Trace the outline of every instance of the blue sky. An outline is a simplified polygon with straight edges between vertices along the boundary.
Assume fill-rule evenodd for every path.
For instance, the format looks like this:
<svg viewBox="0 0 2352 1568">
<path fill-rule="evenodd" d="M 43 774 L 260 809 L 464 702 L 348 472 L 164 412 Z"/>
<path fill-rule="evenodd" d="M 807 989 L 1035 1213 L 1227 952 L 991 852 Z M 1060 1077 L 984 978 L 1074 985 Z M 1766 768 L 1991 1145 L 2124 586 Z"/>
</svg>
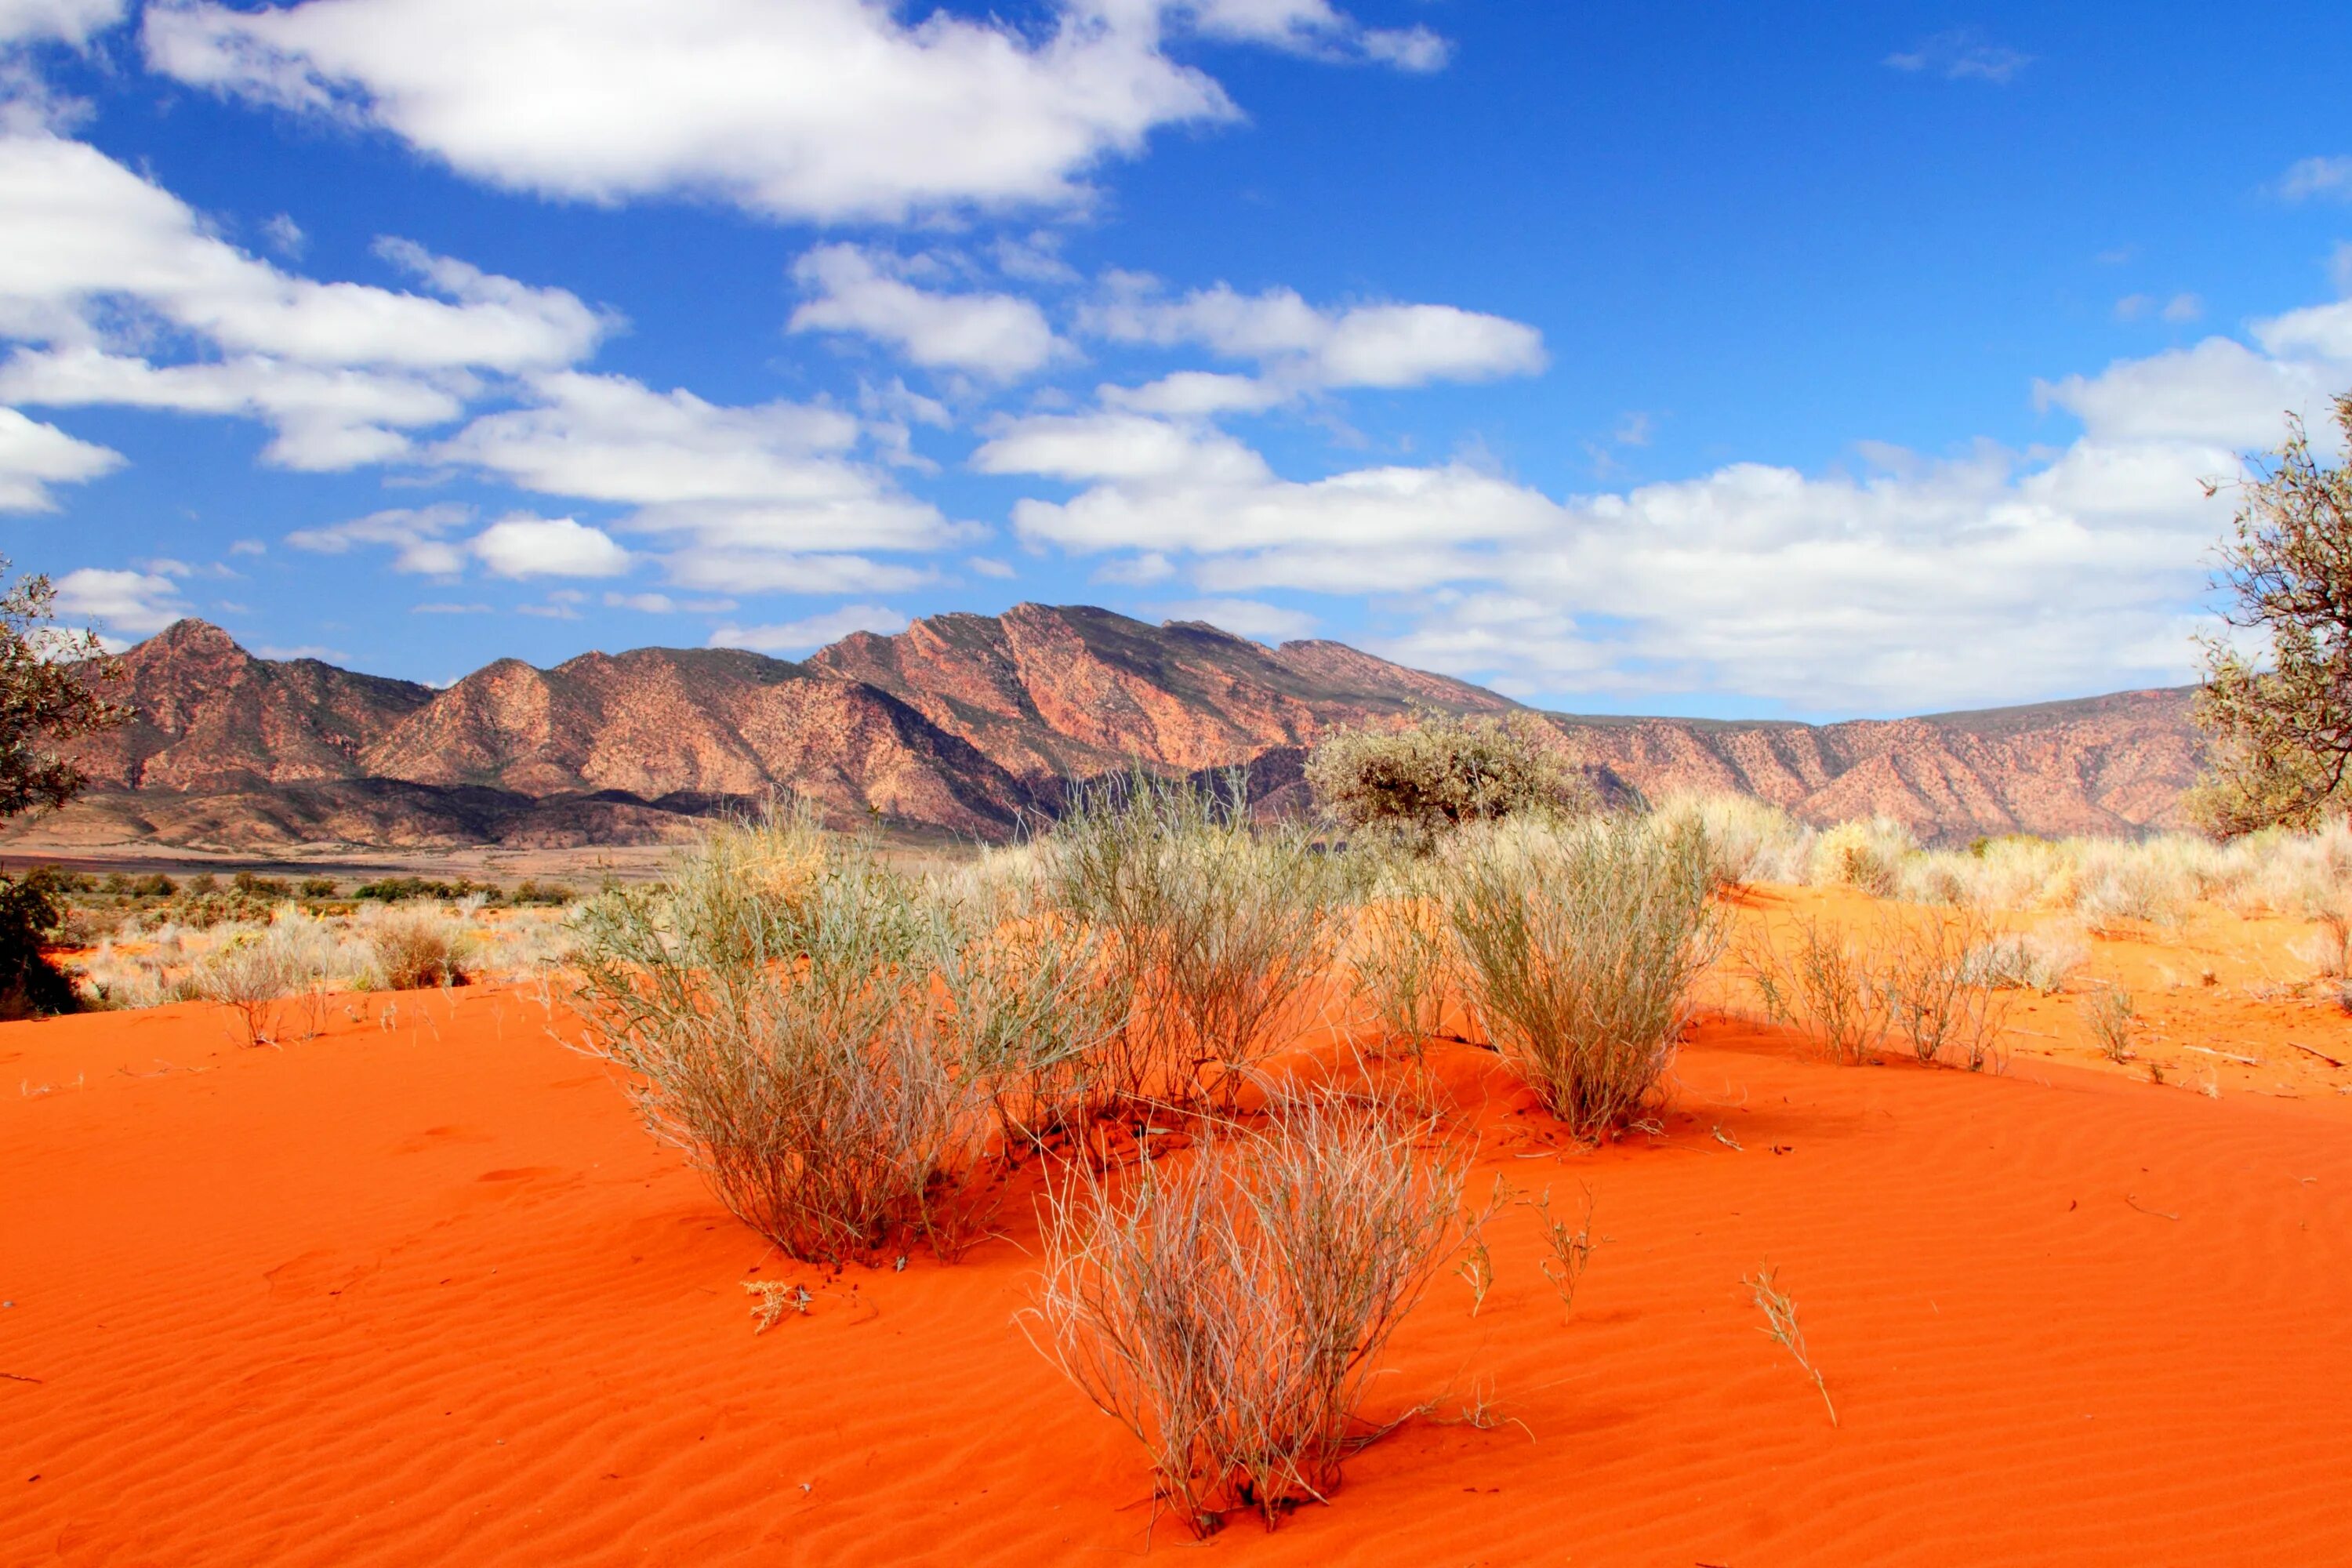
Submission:
<svg viewBox="0 0 2352 1568">
<path fill-rule="evenodd" d="M 438 681 L 508 654 L 547 664 L 591 647 L 731 643 L 793 657 L 850 628 L 1032 599 L 1211 619 L 1265 638 L 1326 635 L 1570 710 L 1840 718 L 2021 701 L 2190 679 L 2210 548 L 2230 510 L 2200 486 L 2352 385 L 2352 25 L 2339 6 L 1559 5 L 1435 0 L 1062 0 L 930 8 L 814 0 L 301 0 L 286 6 L 0 0 L 0 552 L 59 581 L 68 610 L 124 640 L 194 612 L 255 647 Z"/>
</svg>

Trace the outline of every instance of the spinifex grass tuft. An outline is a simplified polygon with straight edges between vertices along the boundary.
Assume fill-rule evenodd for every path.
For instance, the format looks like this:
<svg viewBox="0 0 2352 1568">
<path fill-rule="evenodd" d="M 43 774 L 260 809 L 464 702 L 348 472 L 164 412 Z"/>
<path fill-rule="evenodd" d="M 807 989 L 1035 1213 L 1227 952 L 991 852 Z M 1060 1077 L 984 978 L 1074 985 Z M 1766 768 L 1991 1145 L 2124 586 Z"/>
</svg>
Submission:
<svg viewBox="0 0 2352 1568">
<path fill-rule="evenodd" d="M 1292 1507 L 1329 1497 L 1346 1455 L 1381 1435 L 1360 1415 L 1377 1359 L 1443 1258 L 1460 1199 L 1462 1163 L 1418 1150 L 1427 1127 L 1375 1100 L 1318 1094 L 1276 1097 L 1261 1126 L 1209 1125 L 1187 1152 L 1141 1160 L 1122 1180 L 1075 1164 L 1048 1195 L 1044 1209 L 1045 1272 L 1032 1320 L 1042 1331 L 1040 1347 L 1102 1409 L 1128 1426 L 1153 1458 L 1156 1500 L 1204 1536 L 1237 1509 L 1257 1511 L 1270 1528 Z"/>
<path fill-rule="evenodd" d="M 1630 815 L 1555 830 L 1500 829 L 1464 846 L 1446 889 L 1466 986 L 1496 1048 L 1524 1077 L 1549 1110 L 1580 1137 L 1599 1137 L 1629 1122 L 1660 1086 L 1690 1013 L 1692 982 L 1717 951 L 1719 928 L 1707 901 L 1714 877 L 1704 832 L 1693 823 L 1665 828 Z"/>
</svg>

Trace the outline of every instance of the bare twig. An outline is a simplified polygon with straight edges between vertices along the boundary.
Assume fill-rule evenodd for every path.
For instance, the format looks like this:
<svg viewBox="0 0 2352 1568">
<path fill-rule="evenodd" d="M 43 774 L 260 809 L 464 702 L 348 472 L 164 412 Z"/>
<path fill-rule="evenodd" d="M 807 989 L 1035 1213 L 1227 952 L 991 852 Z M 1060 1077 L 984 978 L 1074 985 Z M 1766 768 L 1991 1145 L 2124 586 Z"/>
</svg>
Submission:
<svg viewBox="0 0 2352 1568">
<path fill-rule="evenodd" d="M 2343 1068 L 2347 1065 L 2345 1061 L 2306 1044 L 2288 1039 L 2285 1043 L 2294 1048 L 2303 1051 L 2337 1068 Z"/>
<path fill-rule="evenodd" d="M 1801 1369 L 1812 1379 L 1822 1397 L 1833 1427 L 1840 1424 L 1822 1373 L 1811 1363 L 1799 1322 L 1796 1303 L 1777 1287 L 1776 1269 L 1769 1266 L 1760 1268 L 1757 1275 L 1743 1279 L 1768 1323 L 1759 1331 L 1789 1351 Z"/>
</svg>

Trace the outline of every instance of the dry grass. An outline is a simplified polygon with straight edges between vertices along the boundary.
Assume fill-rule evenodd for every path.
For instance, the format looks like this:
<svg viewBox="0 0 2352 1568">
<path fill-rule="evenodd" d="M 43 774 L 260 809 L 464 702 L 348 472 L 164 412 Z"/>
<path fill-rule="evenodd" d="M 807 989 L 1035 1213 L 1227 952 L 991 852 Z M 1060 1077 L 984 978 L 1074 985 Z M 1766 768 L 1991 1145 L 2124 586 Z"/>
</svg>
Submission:
<svg viewBox="0 0 2352 1568">
<path fill-rule="evenodd" d="M 2112 988 L 2089 998 L 2083 1004 L 2089 1034 L 2105 1057 L 2119 1065 L 2135 1058 L 2140 1026 L 2134 999 L 2128 991 Z"/>
<path fill-rule="evenodd" d="M 1044 1205 L 1045 1265 L 1034 1321 L 1042 1349 L 1096 1405 L 1129 1427 L 1153 1459 L 1156 1500 L 1204 1536 L 1236 1510 L 1256 1511 L 1270 1528 L 1291 1508 L 1330 1497 L 1346 1455 L 1380 1435 L 1360 1414 L 1379 1356 L 1444 1255 L 1461 1191 L 1461 1160 L 1419 1151 L 1425 1128 L 1381 1103 L 1328 1094 L 1276 1098 L 1262 1126 L 1213 1126 L 1182 1155 L 1141 1161 L 1122 1181 L 1074 1166 Z"/>
<path fill-rule="evenodd" d="M 2000 1062 L 2008 1006 L 2001 979 L 1983 956 L 2007 940 L 1973 910 L 1960 909 L 1911 921 L 1882 917 L 1859 927 L 1810 917 L 1793 922 L 1778 936 L 1768 924 L 1745 950 L 1745 968 L 1770 1019 L 1797 1026 L 1832 1061 L 1849 1065 L 1876 1061 L 1888 1041 L 1899 1037 L 1921 1063 L 1951 1065 L 1977 1070 Z"/>
<path fill-rule="evenodd" d="M 690 1153 L 727 1207 L 793 1258 L 824 1260 L 866 1256 L 918 1232 L 951 1256 L 972 1234 L 984 1106 L 979 1083 L 955 1072 L 931 1021 L 929 976 L 917 961 L 923 931 L 915 889 L 859 847 L 830 840 L 808 813 L 784 813 L 712 832 L 662 888 L 611 890 L 581 911 L 576 1005 L 592 1026 L 587 1049 L 626 1068 L 647 1125 Z"/>
<path fill-rule="evenodd" d="M 1815 1383 L 1834 1427 L 1840 1423 L 1822 1373 L 1812 1363 L 1798 1319 L 1798 1310 L 1793 1300 L 1778 1288 L 1776 1269 L 1765 1266 L 1754 1276 L 1742 1279 L 1767 1321 L 1760 1331 L 1789 1351 L 1801 1370 Z"/>
<path fill-rule="evenodd" d="M 1439 879 L 1421 860 L 1391 864 L 1357 910 L 1343 954 L 1354 995 L 1368 1006 L 1383 1044 L 1421 1058 L 1427 1042 L 1444 1031 L 1449 1001 L 1459 990 L 1454 950 Z"/>
<path fill-rule="evenodd" d="M 2089 947 L 2077 929 L 2062 926 L 2045 931 L 1990 933 L 1970 951 L 1968 961 L 1970 976 L 1998 989 L 2032 990 L 2045 995 L 2062 993 L 2071 977 L 2089 961 Z"/>
<path fill-rule="evenodd" d="M 312 1039 L 320 1030 L 324 1020 L 323 977 L 329 971 L 331 948 L 314 921 L 292 914 L 258 931 L 241 933 L 213 949 L 194 969 L 192 987 L 200 998 L 225 1005 L 235 1018 L 247 1046 L 278 1045 L 289 1038 Z"/>
<path fill-rule="evenodd" d="M 383 913 L 362 929 L 374 960 L 376 976 L 384 988 L 398 991 L 462 985 L 470 979 L 474 947 L 462 919 L 433 909 L 395 908 Z"/>
<path fill-rule="evenodd" d="M 1591 1231 L 1596 1199 L 1589 1186 L 1585 1188 L 1582 1219 L 1571 1228 L 1569 1222 L 1551 1214 L 1549 1188 L 1529 1203 L 1537 1211 L 1548 1256 L 1538 1265 L 1562 1300 L 1564 1312 L 1572 1311 L 1576 1290 L 1601 1241 Z"/>
<path fill-rule="evenodd" d="M 1858 932 L 1843 924 L 1809 916 L 1793 922 L 1788 936 L 1777 940 L 1768 925 L 1744 948 L 1744 968 L 1771 1020 L 1799 1027 L 1831 1061 L 1853 1065 L 1876 1060 L 1895 1022 L 1893 996 L 1885 980 L 1891 962 L 1889 930 L 1882 921 Z"/>
<path fill-rule="evenodd" d="M 1335 957 L 1342 866 L 1318 848 L 1303 825 L 1285 822 L 1253 830 L 1237 778 L 1213 789 L 1139 773 L 1079 792 L 1039 853 L 1055 904 L 1064 916 L 1099 930 L 1134 1001 L 1127 1027 L 1097 1055 L 1107 1084 L 1127 1097 L 1189 1100 L 1211 1091 L 1230 1110 L 1258 1066 L 1300 1033 L 1307 994 Z"/>
<path fill-rule="evenodd" d="M 1691 1011 L 1691 984 L 1717 950 L 1719 927 L 1707 900 L 1712 879 L 1704 834 L 1686 825 L 1664 827 L 1629 815 L 1553 831 L 1500 830 L 1466 843 L 1452 865 L 1446 896 L 1468 994 L 1496 1049 L 1525 1077 L 1547 1108 L 1580 1137 L 1597 1138 L 1626 1123 L 1658 1089 Z"/>
</svg>

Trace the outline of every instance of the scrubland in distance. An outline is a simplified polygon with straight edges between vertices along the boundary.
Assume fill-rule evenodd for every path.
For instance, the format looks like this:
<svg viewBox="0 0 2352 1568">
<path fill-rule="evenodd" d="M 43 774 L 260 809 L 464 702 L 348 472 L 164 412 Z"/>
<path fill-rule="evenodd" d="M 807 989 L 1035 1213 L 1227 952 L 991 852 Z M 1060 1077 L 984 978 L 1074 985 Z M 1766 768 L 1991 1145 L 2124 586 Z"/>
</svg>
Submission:
<svg viewBox="0 0 2352 1568">
<path fill-rule="evenodd" d="M 2072 912 L 2094 931 L 2137 924 L 2162 927 L 2176 924 L 2193 903 L 2209 902 L 2244 915 L 2267 913 L 2317 920 L 2330 910 L 2352 910 L 2352 825 L 2338 818 L 2307 833 L 2272 828 L 2222 843 L 2190 834 L 2155 835 L 2138 840 L 1991 837 L 1963 849 L 1923 849 L 1905 827 L 1885 817 L 1816 829 L 1760 801 L 1740 796 L 1675 795 L 1660 800 L 1654 815 L 1662 823 L 1695 822 L 1705 828 L 1718 875 L 1731 882 L 1853 887 L 1877 896 L 1912 903 L 1969 906 L 1987 911 Z"/>
<path fill-rule="evenodd" d="M 495 921 L 471 898 L 454 906 L 362 904 L 346 913 L 320 914 L 294 902 L 282 903 L 267 919 L 223 921 L 194 929 L 171 919 L 128 919 L 67 963 L 84 1005 L 131 1009 L 187 1000 L 221 1001 L 260 1026 L 245 1032 L 276 1037 L 283 1003 L 307 994 L 432 987 L 463 984 L 483 973 L 524 977 L 544 973 L 563 963 L 570 944 L 565 910 L 536 908 L 500 911 Z"/>
</svg>

